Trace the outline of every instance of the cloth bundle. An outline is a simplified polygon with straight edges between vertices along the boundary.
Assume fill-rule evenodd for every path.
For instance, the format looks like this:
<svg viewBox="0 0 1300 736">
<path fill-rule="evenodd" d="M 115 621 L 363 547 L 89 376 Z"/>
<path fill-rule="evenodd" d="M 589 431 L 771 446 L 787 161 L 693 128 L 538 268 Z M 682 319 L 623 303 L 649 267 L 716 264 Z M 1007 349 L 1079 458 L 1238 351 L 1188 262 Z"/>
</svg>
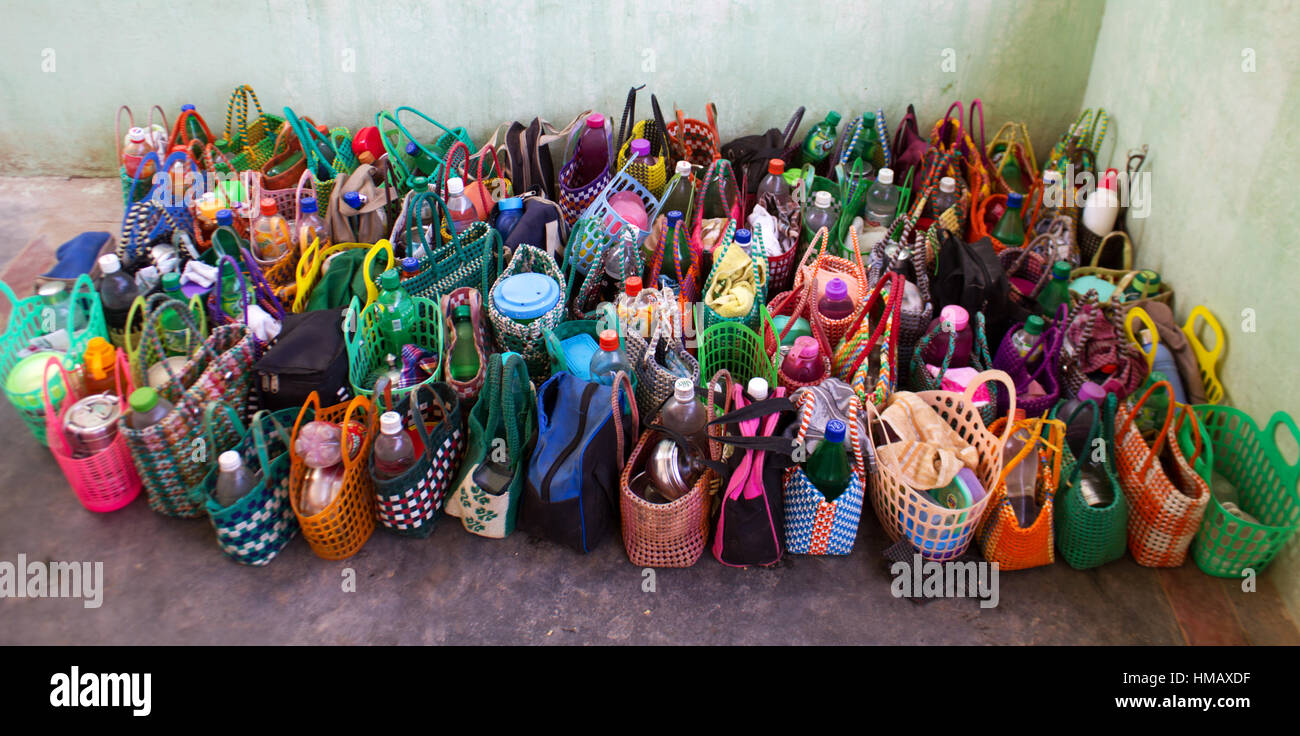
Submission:
<svg viewBox="0 0 1300 736">
<path fill-rule="evenodd" d="M 897 392 L 882 413 L 885 424 L 899 436 L 890 438 L 890 443 L 877 447 L 878 455 L 890 460 L 892 465 L 902 470 L 904 482 L 916 489 L 941 488 L 949 484 L 963 467 L 976 470 L 979 458 L 978 450 L 965 440 L 928 405 L 912 392 Z"/>
<path fill-rule="evenodd" d="M 758 288 L 766 282 L 765 261 L 759 259 L 757 277 L 759 281 L 755 284 L 755 271 L 754 262 L 750 255 L 740 247 L 726 249 L 722 259 L 716 268 L 714 278 L 705 296 L 705 303 L 720 316 L 728 318 L 744 317 L 750 313 Z"/>
</svg>

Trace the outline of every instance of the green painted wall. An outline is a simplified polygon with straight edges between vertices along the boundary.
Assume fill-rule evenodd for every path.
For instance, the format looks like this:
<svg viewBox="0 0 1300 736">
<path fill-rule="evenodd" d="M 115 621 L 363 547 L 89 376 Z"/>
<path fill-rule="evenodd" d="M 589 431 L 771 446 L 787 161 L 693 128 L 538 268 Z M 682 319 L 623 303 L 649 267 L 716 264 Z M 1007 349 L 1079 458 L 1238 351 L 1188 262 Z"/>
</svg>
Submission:
<svg viewBox="0 0 1300 736">
<path fill-rule="evenodd" d="M 1227 351 L 1219 370 L 1231 403 L 1252 415 L 1262 426 L 1277 409 L 1300 418 L 1300 392 L 1295 384 L 1300 355 L 1295 326 L 1300 303 L 1295 290 L 1300 258 L 1294 246 L 1297 203 L 1294 166 L 1300 159 L 1295 120 L 1300 119 L 1300 29 L 1297 2 L 1210 2 L 1203 0 L 1166 3 L 1111 0 L 1107 4 L 1083 105 L 1108 108 L 1114 123 L 1110 162 L 1122 170 L 1126 151 L 1143 143 L 1150 145 L 1151 213 L 1145 220 L 1132 220 L 1139 264 L 1156 269 L 1175 287 L 1175 312 L 1180 321 L 1198 303 L 1210 307 L 1227 332 Z M 1283 591 L 1292 611 L 1300 614 L 1300 545 L 1294 542 L 1268 573 Z M 1283 436 L 1279 443 L 1294 455 L 1295 442 Z"/>
<path fill-rule="evenodd" d="M 925 126 L 944 113 L 949 101 L 982 96 L 988 106 L 990 133 L 1005 119 L 1024 119 L 1044 146 L 1077 113 L 1103 8 L 1102 0 L 1062 3 L 1037 2 L 967 3 L 948 0 L 789 3 L 782 0 L 614 1 L 330 2 L 323 0 L 227 0 L 218 3 L 102 2 L 20 3 L 3 0 L 5 21 L 0 28 L 0 129 L 18 134 L 0 140 L 0 173 L 110 175 L 114 170 L 112 116 L 121 103 L 141 113 L 156 102 L 173 115 L 182 103 L 194 103 L 213 125 L 221 122 L 228 93 L 237 83 L 250 82 L 268 108 L 287 106 L 335 126 L 369 123 L 378 109 L 410 104 L 449 124 L 466 126 L 479 141 L 503 121 L 541 116 L 563 124 L 588 106 L 618 116 L 629 85 L 645 83 L 670 111 L 674 101 L 692 117 L 703 117 L 706 101 L 717 102 L 724 139 L 783 125 L 797 105 L 808 105 L 810 119 L 833 107 L 846 114 L 882 105 L 891 124 L 914 102 Z M 638 111 L 650 113 L 648 93 Z"/>
</svg>

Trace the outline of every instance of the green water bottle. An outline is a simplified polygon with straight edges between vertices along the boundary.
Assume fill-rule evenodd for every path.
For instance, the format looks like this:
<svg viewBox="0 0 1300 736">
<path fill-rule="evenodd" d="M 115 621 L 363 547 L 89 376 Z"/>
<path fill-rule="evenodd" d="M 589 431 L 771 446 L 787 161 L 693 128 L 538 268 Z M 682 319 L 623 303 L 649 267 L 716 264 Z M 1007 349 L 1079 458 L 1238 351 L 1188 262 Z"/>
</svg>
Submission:
<svg viewBox="0 0 1300 736">
<path fill-rule="evenodd" d="M 1052 278 L 1044 287 L 1038 298 L 1039 303 L 1048 319 L 1054 319 L 1059 305 L 1070 303 L 1070 295 L 1069 280 L 1072 266 L 1066 261 L 1057 261 L 1052 268 Z"/>
<path fill-rule="evenodd" d="M 450 374 L 453 379 L 459 381 L 467 381 L 474 378 L 479 372 L 480 362 L 475 339 L 471 310 L 469 304 L 463 304 L 456 307 L 453 313 L 453 323 L 456 341 L 450 360 Z"/>
<path fill-rule="evenodd" d="M 804 467 L 804 472 L 828 502 L 832 502 L 846 490 L 850 482 L 853 472 L 844 443 L 847 432 L 847 425 L 842 420 L 832 419 L 826 423 L 823 440 L 812 453 Z"/>
<path fill-rule="evenodd" d="M 241 258 L 241 249 L 245 247 L 247 243 L 234 228 L 234 212 L 229 209 L 220 209 L 216 215 L 217 228 L 213 232 L 211 239 L 212 246 L 211 253 L 213 257 L 223 254 L 236 258 Z"/>
<path fill-rule="evenodd" d="M 823 122 L 819 123 L 810 130 L 805 139 L 803 146 L 803 157 L 805 163 L 817 163 L 825 159 L 829 154 L 834 145 L 836 137 L 836 127 L 842 116 L 837 111 L 831 110 Z"/>
<path fill-rule="evenodd" d="M 180 275 L 174 272 L 164 274 L 161 279 L 161 284 L 165 295 L 182 303 L 175 309 L 168 309 L 161 312 L 160 323 L 164 351 L 169 356 L 185 356 L 189 354 L 189 331 L 181 315 L 177 313 L 177 309 L 185 309 L 186 300 L 181 292 Z"/>
<path fill-rule="evenodd" d="M 1020 210 L 1023 202 L 1023 195 L 1013 192 L 1007 195 L 1006 208 L 1002 216 L 997 222 L 992 235 L 1006 247 L 1018 247 L 1023 244 L 1025 237 L 1025 229 Z"/>
<path fill-rule="evenodd" d="M 385 271 L 380 278 L 380 291 L 376 303 L 376 317 L 380 333 L 384 340 L 387 352 L 398 356 L 406 344 L 414 343 L 414 328 L 418 317 L 416 305 L 413 299 L 400 284 L 400 274 L 396 268 Z"/>
<path fill-rule="evenodd" d="M 222 260 L 219 271 L 221 288 L 220 299 L 222 310 L 234 323 L 243 323 L 245 319 L 244 312 L 245 292 L 241 285 L 240 276 L 237 272 L 235 266 L 230 261 Z M 247 303 L 253 303 L 250 296 Z"/>
</svg>

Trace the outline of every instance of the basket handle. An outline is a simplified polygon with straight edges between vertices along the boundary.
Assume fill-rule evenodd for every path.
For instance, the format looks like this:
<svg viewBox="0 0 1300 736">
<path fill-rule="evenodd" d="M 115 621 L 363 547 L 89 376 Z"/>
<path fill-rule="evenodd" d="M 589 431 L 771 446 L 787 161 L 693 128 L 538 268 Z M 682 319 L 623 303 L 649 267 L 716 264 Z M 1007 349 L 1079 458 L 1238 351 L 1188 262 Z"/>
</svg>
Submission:
<svg viewBox="0 0 1300 736">
<path fill-rule="evenodd" d="M 292 461 L 297 462 L 301 459 L 296 450 L 296 442 L 305 419 L 310 409 L 312 418 L 320 414 L 321 406 L 318 392 L 313 390 L 309 395 L 300 409 L 293 426 L 289 450 Z M 291 497 L 297 495 L 291 493 Z"/>
<path fill-rule="evenodd" d="M 1128 339 L 1142 352 L 1146 360 L 1148 373 L 1153 369 L 1159 343 L 1159 335 L 1157 327 L 1153 320 L 1141 306 L 1134 306 L 1125 314 L 1124 326 Z M 1134 331 L 1133 326 L 1135 321 L 1142 321 L 1151 340 L 1151 347 L 1149 353 Z"/>
<path fill-rule="evenodd" d="M 1010 376 L 1002 370 L 984 370 L 976 375 L 966 387 L 962 394 L 962 402 L 968 406 L 973 406 L 974 395 L 979 387 L 990 381 L 998 381 L 1007 389 L 1009 402 L 1007 416 L 1014 417 L 1016 408 L 1016 392 L 1015 385 Z M 1008 422 L 1000 441 L 1003 444 L 1010 435 L 1012 422 Z"/>
<path fill-rule="evenodd" d="M 202 417 L 202 428 L 204 439 L 215 455 L 217 447 L 216 436 L 213 427 L 213 420 L 215 412 L 219 409 L 223 410 L 227 423 L 235 430 L 237 437 L 237 442 L 247 435 L 248 430 L 244 425 L 238 411 L 224 401 L 218 399 L 207 402 L 204 406 Z M 209 460 L 209 464 L 215 461 L 217 457 L 213 457 Z"/>
<path fill-rule="evenodd" d="M 367 307 L 376 300 L 378 295 L 378 289 L 375 284 L 377 280 L 371 276 L 371 265 L 380 253 L 386 253 L 386 266 L 384 271 L 392 269 L 395 264 L 393 249 L 389 240 L 381 239 L 369 250 L 363 261 L 363 275 L 367 289 Z"/>
<path fill-rule="evenodd" d="M 1115 239 L 1119 239 L 1122 249 L 1122 261 L 1121 270 L 1130 271 L 1133 265 L 1133 248 L 1131 240 L 1127 233 L 1121 230 L 1113 230 L 1103 237 L 1092 257 L 1089 265 L 1093 267 L 1099 267 L 1103 253 L 1108 243 Z"/>
<path fill-rule="evenodd" d="M 1010 460 L 1004 460 L 994 488 L 1003 486 L 1011 468 L 1019 465 L 1031 452 L 1037 454 L 1039 442 L 1044 440 L 1042 433 L 1043 424 L 1048 421 L 1042 418 L 1036 418 L 1017 421 L 1013 421 L 1014 414 L 1010 414 L 998 420 L 1004 423 L 1005 438 L 1019 429 L 1028 432 L 1030 438 Z M 1005 439 L 1000 443 L 999 452 L 1005 444 Z"/>
<path fill-rule="evenodd" d="M 1155 445 L 1151 449 L 1141 466 L 1140 475 L 1144 476 L 1152 463 L 1162 450 L 1174 419 L 1175 403 L 1171 384 L 1167 381 L 1160 381 L 1152 384 L 1132 406 L 1128 413 L 1128 417 L 1136 417 L 1139 412 L 1156 389 L 1163 388 L 1167 394 L 1169 399 L 1167 404 L 1165 418 L 1158 433 Z M 1126 435 L 1129 428 L 1134 425 L 1134 421 L 1127 421 L 1120 433 Z"/>
<path fill-rule="evenodd" d="M 1284 411 L 1279 410 L 1272 415 L 1265 428 L 1264 436 L 1273 447 L 1278 457 L 1288 469 L 1287 478 L 1284 485 L 1294 492 L 1296 484 L 1296 472 L 1300 467 L 1300 458 L 1294 464 L 1287 462 L 1276 442 L 1276 432 L 1280 426 L 1286 427 L 1291 433 L 1294 440 L 1300 446 L 1300 429 L 1292 417 Z"/>
<path fill-rule="evenodd" d="M 423 391 L 428 393 L 441 410 L 444 422 L 450 421 L 451 413 L 450 409 L 432 383 L 418 384 L 408 397 L 408 412 L 410 419 L 414 424 L 424 446 L 426 455 L 432 454 L 433 449 L 430 445 L 429 435 L 424 418 L 419 406 L 419 394 Z M 391 403 L 391 381 L 386 388 L 386 399 Z"/>
<path fill-rule="evenodd" d="M 522 356 L 513 352 L 507 352 L 501 359 L 501 367 L 499 371 L 499 387 L 500 397 L 499 402 L 506 414 L 501 421 L 505 424 L 508 449 L 512 458 L 517 458 L 520 462 L 524 460 L 521 455 L 525 439 L 520 436 L 520 418 L 526 416 L 532 407 L 517 407 L 515 403 L 515 391 L 507 388 L 508 377 L 512 374 L 520 386 L 525 386 L 531 389 L 531 384 L 528 379 L 527 368 Z M 531 393 L 535 402 L 535 393 Z"/>
<path fill-rule="evenodd" d="M 346 436 L 346 427 L 351 422 L 358 411 L 362 412 L 366 415 L 359 423 L 369 431 L 369 426 L 374 414 L 372 404 L 363 396 L 356 396 L 349 402 L 342 421 L 344 436 Z M 348 452 L 345 441 L 342 461 L 346 472 L 351 470 L 357 463 L 364 459 L 367 449 L 366 445 L 370 438 L 365 438 L 360 449 L 355 454 Z"/>
<path fill-rule="evenodd" d="M 47 434 L 51 432 L 60 437 L 63 455 L 72 455 L 65 432 L 57 431 L 58 423 L 58 417 L 63 414 L 65 406 L 69 406 L 68 401 L 72 398 L 73 384 L 71 380 L 71 374 L 65 369 L 59 356 L 51 356 L 46 362 L 42 370 L 42 380 L 41 391 L 43 399 L 43 405 L 47 426 Z M 51 367 L 56 367 L 59 372 L 59 379 L 63 384 L 65 391 L 65 398 L 59 407 L 55 407 L 49 392 L 50 372 Z"/>
<path fill-rule="evenodd" d="M 120 124 L 123 111 L 126 113 L 128 121 L 128 129 L 135 127 L 133 114 L 129 106 L 123 105 L 119 107 L 115 116 L 115 148 L 117 156 L 117 160 L 120 167 L 123 151 L 121 128 Z M 152 116 L 152 108 L 150 113 Z"/>
<path fill-rule="evenodd" d="M 1194 442 L 1194 450 L 1192 455 L 1186 459 L 1188 465 L 1195 470 L 1196 460 L 1200 457 L 1203 450 L 1202 424 L 1189 405 L 1181 404 L 1177 408 L 1177 417 L 1173 430 L 1180 432 L 1185 421 L 1190 421 L 1192 426 L 1191 431 Z"/>
<path fill-rule="evenodd" d="M 76 279 L 69 294 L 68 332 L 70 343 L 74 344 L 89 330 L 93 317 L 100 309 L 99 297 L 88 274 L 80 274 Z M 80 314 L 82 326 L 79 331 L 76 326 Z"/>
<path fill-rule="evenodd" d="M 268 443 L 265 434 L 264 424 L 268 421 L 274 426 L 274 430 L 280 438 L 286 449 L 292 446 L 289 433 L 272 411 L 263 409 L 255 413 L 251 421 L 251 430 L 254 447 L 263 471 L 264 478 L 269 475 L 271 462 Z"/>
<path fill-rule="evenodd" d="M 1197 354 L 1204 355 L 1207 361 L 1212 365 L 1217 363 L 1225 347 L 1225 337 L 1222 327 L 1208 308 L 1203 305 L 1198 305 L 1192 309 L 1182 330 L 1194 347 Z M 1214 335 L 1215 346 L 1213 350 L 1207 349 L 1197 335 L 1195 330 L 1197 317 L 1204 320 Z"/>
</svg>

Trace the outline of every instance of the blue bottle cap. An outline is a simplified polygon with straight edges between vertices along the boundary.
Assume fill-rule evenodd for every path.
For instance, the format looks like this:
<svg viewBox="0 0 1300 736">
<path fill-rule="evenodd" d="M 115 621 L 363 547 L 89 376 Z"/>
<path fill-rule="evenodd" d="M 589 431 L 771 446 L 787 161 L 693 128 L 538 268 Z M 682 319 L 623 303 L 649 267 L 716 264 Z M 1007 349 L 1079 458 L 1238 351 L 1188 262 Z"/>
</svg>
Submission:
<svg viewBox="0 0 1300 736">
<path fill-rule="evenodd" d="M 1023 201 L 1023 194 L 1012 192 L 1007 195 L 1006 205 L 1008 209 L 1019 210 Z"/>
<path fill-rule="evenodd" d="M 824 435 L 826 440 L 835 443 L 843 443 L 847 432 L 847 426 L 842 420 L 836 419 L 831 419 L 826 425 Z"/>
<path fill-rule="evenodd" d="M 673 229 L 684 217 L 683 212 L 676 210 L 674 210 L 667 213 L 667 218 L 666 222 L 669 229 Z"/>
<path fill-rule="evenodd" d="M 499 310 L 509 318 L 520 320 L 534 319 L 547 313 L 561 300 L 559 284 L 552 278 L 544 274 L 532 273 L 522 273 L 513 275 L 499 281 L 494 289 L 493 298 Z"/>
<path fill-rule="evenodd" d="M 518 210 L 523 208 L 523 202 L 521 198 L 517 197 L 512 197 L 499 201 L 499 209 L 502 211 Z"/>
<path fill-rule="evenodd" d="M 751 242 L 752 236 L 751 231 L 747 229 L 737 229 L 734 234 L 734 239 L 737 244 L 742 245 L 747 245 Z"/>
<path fill-rule="evenodd" d="M 406 272 L 413 272 L 418 270 L 419 262 L 417 258 L 413 257 L 406 257 L 401 260 L 402 270 Z"/>
<path fill-rule="evenodd" d="M 362 196 L 359 192 L 354 191 L 344 192 L 342 199 L 346 204 L 354 209 L 360 209 L 364 204 Z"/>
<path fill-rule="evenodd" d="M 318 212 L 317 201 L 314 197 L 304 197 L 300 202 L 301 213 L 306 214 Z"/>
<path fill-rule="evenodd" d="M 182 112 L 188 111 L 195 110 L 195 106 L 192 104 L 186 104 L 181 107 Z"/>
<path fill-rule="evenodd" d="M 408 155 L 413 156 L 417 155 L 419 149 L 417 145 L 413 141 L 406 144 L 405 151 Z"/>
<path fill-rule="evenodd" d="M 233 212 L 229 209 L 220 209 L 216 215 L 216 221 L 219 226 L 230 226 L 233 222 Z"/>
</svg>

